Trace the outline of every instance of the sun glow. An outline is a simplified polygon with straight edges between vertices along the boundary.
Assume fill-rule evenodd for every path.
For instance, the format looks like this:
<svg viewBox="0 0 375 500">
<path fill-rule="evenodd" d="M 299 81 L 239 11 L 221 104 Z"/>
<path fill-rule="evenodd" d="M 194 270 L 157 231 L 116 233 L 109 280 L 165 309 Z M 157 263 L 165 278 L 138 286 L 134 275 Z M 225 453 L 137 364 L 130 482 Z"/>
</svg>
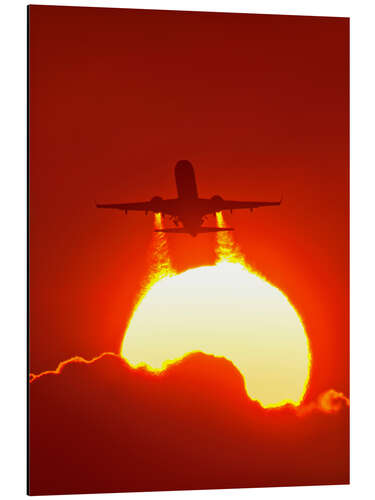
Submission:
<svg viewBox="0 0 375 500">
<path fill-rule="evenodd" d="M 288 403 L 296 405 L 301 403 L 308 383 L 310 367 L 310 353 L 308 341 L 301 319 L 284 294 L 247 266 L 243 256 L 229 232 L 217 232 L 217 263 L 213 266 L 205 266 L 189 270 L 180 274 L 174 272 L 169 260 L 166 238 L 164 233 L 153 233 L 153 251 L 154 259 L 147 282 L 143 287 L 123 340 L 121 354 L 132 367 L 144 366 L 153 371 L 160 371 L 192 352 L 197 351 L 226 358 L 234 364 L 243 376 L 248 395 L 265 407 L 279 406 Z M 222 213 L 217 213 L 217 226 L 226 227 Z M 155 215 L 155 226 L 161 228 L 162 221 L 159 213 Z"/>
</svg>

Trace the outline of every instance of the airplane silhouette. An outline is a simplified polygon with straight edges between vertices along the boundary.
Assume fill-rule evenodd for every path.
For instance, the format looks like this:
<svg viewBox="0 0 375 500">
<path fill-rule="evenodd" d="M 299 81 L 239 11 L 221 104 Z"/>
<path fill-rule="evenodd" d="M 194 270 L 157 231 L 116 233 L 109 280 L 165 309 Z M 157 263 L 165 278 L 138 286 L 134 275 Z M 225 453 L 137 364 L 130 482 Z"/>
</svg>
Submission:
<svg viewBox="0 0 375 500">
<path fill-rule="evenodd" d="M 213 214 L 225 210 L 244 209 L 248 209 L 252 210 L 260 207 L 281 205 L 281 200 L 277 202 L 259 201 L 240 201 L 224 200 L 221 196 L 217 195 L 207 199 L 198 197 L 197 189 L 194 171 L 192 164 L 186 160 L 180 160 L 175 167 L 175 178 L 178 197 L 173 199 L 164 199 L 159 196 L 154 196 L 151 200 L 146 202 L 126 203 L 104 204 L 97 204 L 97 208 L 106 208 L 122 210 L 126 213 L 131 210 L 148 212 L 160 213 L 164 216 L 169 215 L 176 226 L 181 223 L 182 227 L 158 229 L 154 230 L 158 232 L 184 234 L 189 234 L 194 237 L 198 234 L 222 231 L 233 231 L 235 228 L 206 227 L 202 225 L 206 215 Z"/>
</svg>

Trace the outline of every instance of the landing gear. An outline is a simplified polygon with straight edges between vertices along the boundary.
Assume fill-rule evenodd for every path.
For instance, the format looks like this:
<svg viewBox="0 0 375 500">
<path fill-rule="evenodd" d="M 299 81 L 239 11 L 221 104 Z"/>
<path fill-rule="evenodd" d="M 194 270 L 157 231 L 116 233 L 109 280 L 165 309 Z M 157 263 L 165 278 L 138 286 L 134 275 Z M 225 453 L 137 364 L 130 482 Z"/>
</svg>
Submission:
<svg viewBox="0 0 375 500">
<path fill-rule="evenodd" d="M 170 216 L 170 220 L 176 225 L 174 226 L 178 226 L 179 225 L 179 221 L 177 216 Z"/>
</svg>

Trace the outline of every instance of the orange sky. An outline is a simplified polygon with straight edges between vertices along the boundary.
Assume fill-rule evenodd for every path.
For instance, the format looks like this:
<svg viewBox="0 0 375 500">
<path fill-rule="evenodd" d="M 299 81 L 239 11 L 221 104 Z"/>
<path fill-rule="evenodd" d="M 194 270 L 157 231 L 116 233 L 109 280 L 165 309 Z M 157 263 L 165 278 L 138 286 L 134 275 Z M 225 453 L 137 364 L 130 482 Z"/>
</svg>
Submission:
<svg viewBox="0 0 375 500">
<path fill-rule="evenodd" d="M 217 194 L 233 199 L 277 199 L 283 193 L 283 206 L 226 216 L 249 263 L 287 294 L 303 318 L 311 342 L 313 361 L 310 392 L 314 396 L 331 387 L 348 395 L 348 241 L 349 81 L 348 20 L 335 18 L 187 13 L 32 6 L 30 16 L 30 368 L 33 373 L 55 368 L 60 361 L 78 355 L 88 358 L 106 351 L 119 352 L 124 332 L 139 285 L 146 272 L 153 220 L 141 214 L 124 215 L 95 209 L 94 200 L 111 202 L 144 201 L 155 195 L 175 197 L 173 168 L 178 159 L 188 159 L 194 164 L 200 196 Z M 195 239 L 179 235 L 168 237 L 171 258 L 177 271 L 214 262 L 215 236 L 203 234 Z"/>
</svg>

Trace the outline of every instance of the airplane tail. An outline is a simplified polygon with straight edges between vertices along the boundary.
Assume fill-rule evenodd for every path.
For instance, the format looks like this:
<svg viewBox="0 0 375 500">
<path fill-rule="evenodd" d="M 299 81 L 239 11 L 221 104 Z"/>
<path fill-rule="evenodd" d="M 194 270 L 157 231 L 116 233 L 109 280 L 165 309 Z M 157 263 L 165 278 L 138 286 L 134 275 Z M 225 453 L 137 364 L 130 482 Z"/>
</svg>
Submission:
<svg viewBox="0 0 375 500">
<path fill-rule="evenodd" d="M 179 228 L 174 228 L 156 229 L 153 231 L 158 232 L 168 233 L 185 234 L 191 234 L 190 231 L 189 231 L 182 227 L 177 227 Z M 214 227 L 202 227 L 196 232 L 199 233 L 207 233 L 225 231 L 232 231 L 235 229 L 228 227 L 224 228 Z"/>
</svg>

